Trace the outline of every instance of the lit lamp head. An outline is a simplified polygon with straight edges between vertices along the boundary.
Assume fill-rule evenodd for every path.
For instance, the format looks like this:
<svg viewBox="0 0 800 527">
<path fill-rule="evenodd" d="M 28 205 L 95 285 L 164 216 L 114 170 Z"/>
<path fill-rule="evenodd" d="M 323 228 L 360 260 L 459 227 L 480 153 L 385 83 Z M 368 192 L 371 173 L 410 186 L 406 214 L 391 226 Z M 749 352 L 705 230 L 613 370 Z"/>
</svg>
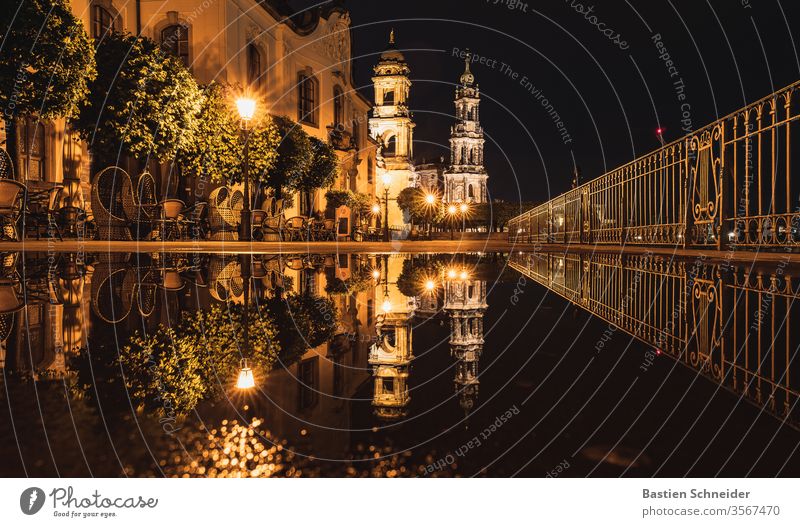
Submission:
<svg viewBox="0 0 800 527">
<path fill-rule="evenodd" d="M 392 309 L 392 305 L 391 301 L 387 298 L 385 298 L 382 304 L 382 311 L 385 313 L 390 313 Z"/>
<path fill-rule="evenodd" d="M 465 214 L 468 210 L 469 208 L 467 204 L 466 203 L 462 203 L 459 208 L 460 212 L 463 214 Z"/>
<path fill-rule="evenodd" d="M 469 276 L 467 271 L 466 270 L 462 270 L 459 274 L 459 278 L 462 280 L 466 280 L 468 277 Z"/>
<path fill-rule="evenodd" d="M 455 269 L 451 268 L 447 271 L 447 277 L 450 279 L 455 279 L 457 275 L 457 273 Z"/>
<path fill-rule="evenodd" d="M 390 173 L 386 172 L 384 172 L 381 177 L 382 182 L 384 186 L 384 187 L 388 188 L 391 184 L 392 178 Z"/>
<path fill-rule="evenodd" d="M 436 285 L 434 281 L 429 279 L 429 280 L 426 281 L 425 286 L 426 290 L 431 291 L 433 291 L 434 290 Z"/>
<path fill-rule="evenodd" d="M 433 205 L 435 202 L 435 196 L 432 194 L 427 194 L 425 197 L 426 203 L 430 205 Z"/>
<path fill-rule="evenodd" d="M 381 209 L 379 204 L 376 203 L 372 205 L 371 210 L 373 214 L 379 214 Z"/>
<path fill-rule="evenodd" d="M 373 279 L 375 279 L 376 280 L 380 278 L 380 274 L 381 276 L 380 270 L 376 269 L 373 269 L 372 274 L 371 272 Z"/>
<path fill-rule="evenodd" d="M 447 209 L 448 214 L 453 215 L 455 214 L 457 210 L 456 206 L 451 204 L 451 205 L 448 206 Z"/>
<path fill-rule="evenodd" d="M 236 388 L 242 390 L 247 390 L 252 389 L 255 385 L 254 375 L 252 369 L 249 367 L 246 359 L 242 359 L 241 365 L 237 379 Z"/>
<path fill-rule="evenodd" d="M 236 106 L 240 117 L 243 121 L 248 122 L 253 119 L 255 113 L 256 107 L 256 102 L 254 99 L 246 97 L 241 97 L 236 100 Z"/>
</svg>

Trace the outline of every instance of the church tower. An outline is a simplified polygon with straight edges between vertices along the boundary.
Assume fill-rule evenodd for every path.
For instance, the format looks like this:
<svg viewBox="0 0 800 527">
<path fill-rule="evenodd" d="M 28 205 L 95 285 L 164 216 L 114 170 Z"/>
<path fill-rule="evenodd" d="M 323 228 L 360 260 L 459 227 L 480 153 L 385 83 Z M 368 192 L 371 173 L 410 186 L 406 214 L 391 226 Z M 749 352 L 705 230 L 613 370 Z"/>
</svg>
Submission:
<svg viewBox="0 0 800 527">
<path fill-rule="evenodd" d="M 456 361 L 454 385 L 461 407 L 467 415 L 473 408 L 478 396 L 479 381 L 478 376 L 478 366 L 484 343 L 483 328 L 483 318 L 486 308 L 486 281 L 468 278 L 445 281 L 444 311 L 449 315 L 451 328 L 449 342 L 451 354 Z"/>
<path fill-rule="evenodd" d="M 396 49 L 394 31 L 392 30 L 388 47 L 374 68 L 373 84 L 375 104 L 369 122 L 370 134 L 379 144 L 378 180 L 377 191 L 379 196 L 384 196 L 384 190 L 388 185 L 389 193 L 388 221 L 391 228 L 405 228 L 408 224 L 394 199 L 405 188 L 416 185 L 416 175 L 413 168 L 413 130 L 415 126 L 408 105 L 411 83 L 409 79 L 410 69 L 402 53 Z"/>
<path fill-rule="evenodd" d="M 488 201 L 487 186 L 488 176 L 484 167 L 484 133 L 480 123 L 480 90 L 470 69 L 471 54 L 467 53 L 465 60 L 465 70 L 461 77 L 455 95 L 456 124 L 452 127 L 450 140 L 451 156 L 450 166 L 445 173 L 444 201 L 449 203 L 458 202 L 484 203 Z"/>
</svg>

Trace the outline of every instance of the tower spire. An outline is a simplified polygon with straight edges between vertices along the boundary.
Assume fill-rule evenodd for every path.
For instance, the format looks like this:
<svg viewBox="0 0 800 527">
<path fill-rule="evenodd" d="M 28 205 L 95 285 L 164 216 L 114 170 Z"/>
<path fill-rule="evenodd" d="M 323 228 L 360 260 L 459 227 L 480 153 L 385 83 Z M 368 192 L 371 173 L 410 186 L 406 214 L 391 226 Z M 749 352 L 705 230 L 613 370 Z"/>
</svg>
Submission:
<svg viewBox="0 0 800 527">
<path fill-rule="evenodd" d="M 389 44 L 392 45 L 396 44 L 395 43 L 395 32 L 393 27 L 390 32 Z"/>
<path fill-rule="evenodd" d="M 467 48 L 465 59 L 465 70 L 460 78 L 461 84 L 465 86 L 471 86 L 474 82 L 474 76 L 470 69 L 470 64 L 472 56 L 471 52 Z"/>
</svg>

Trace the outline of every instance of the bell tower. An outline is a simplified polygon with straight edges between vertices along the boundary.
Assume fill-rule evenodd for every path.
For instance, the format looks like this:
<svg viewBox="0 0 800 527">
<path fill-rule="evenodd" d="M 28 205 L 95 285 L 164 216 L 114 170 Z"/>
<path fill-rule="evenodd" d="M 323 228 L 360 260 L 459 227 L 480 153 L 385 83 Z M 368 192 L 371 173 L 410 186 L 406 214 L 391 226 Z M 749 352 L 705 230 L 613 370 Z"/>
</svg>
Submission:
<svg viewBox="0 0 800 527">
<path fill-rule="evenodd" d="M 488 176 L 484 167 L 484 133 L 480 123 L 480 90 L 470 69 L 471 55 L 468 51 L 465 60 L 465 72 L 461 75 L 455 95 L 456 124 L 451 127 L 451 136 L 450 140 L 451 154 L 450 165 L 445 173 L 444 201 L 450 203 L 457 202 L 484 203 L 488 201 L 487 188 Z"/>
<path fill-rule="evenodd" d="M 409 79 L 410 69 L 403 55 L 395 46 L 395 34 L 393 29 L 390 35 L 389 44 L 374 69 L 373 83 L 375 104 L 369 122 L 370 134 L 379 144 L 378 180 L 377 191 L 380 196 L 388 187 L 389 193 L 388 221 L 391 227 L 405 227 L 408 222 L 403 218 L 402 212 L 393 199 L 405 188 L 416 185 L 416 176 L 413 166 L 413 131 L 415 126 L 408 106 L 411 84 Z"/>
<path fill-rule="evenodd" d="M 461 407 L 467 415 L 473 408 L 478 396 L 479 383 L 478 376 L 478 366 L 484 343 L 483 326 L 483 318 L 486 308 L 486 281 L 467 278 L 458 280 L 449 280 L 445 282 L 445 296 L 443 308 L 450 318 L 450 353 L 456 362 L 454 385 Z"/>
</svg>

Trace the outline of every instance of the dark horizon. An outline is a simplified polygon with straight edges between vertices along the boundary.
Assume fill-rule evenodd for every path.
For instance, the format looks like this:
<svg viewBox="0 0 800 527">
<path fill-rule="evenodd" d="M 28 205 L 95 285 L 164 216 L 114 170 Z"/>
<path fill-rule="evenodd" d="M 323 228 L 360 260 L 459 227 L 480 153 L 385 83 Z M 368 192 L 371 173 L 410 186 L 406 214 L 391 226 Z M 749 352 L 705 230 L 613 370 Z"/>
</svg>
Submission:
<svg viewBox="0 0 800 527">
<path fill-rule="evenodd" d="M 482 122 L 487 138 L 486 159 L 491 197 L 515 201 L 543 201 L 570 188 L 575 164 L 579 167 L 585 182 L 659 147 L 656 128 L 663 127 L 665 141 L 672 141 L 744 106 L 794 82 L 800 75 L 800 64 L 787 21 L 798 15 L 799 5 L 733 5 L 724 2 L 664 4 L 595 2 L 587 15 L 575 1 L 534 8 L 530 3 L 499 1 L 456 2 L 452 0 L 425 2 L 410 0 L 397 5 L 388 13 L 383 3 L 346 1 L 351 13 L 355 85 L 365 97 L 372 100 L 371 73 L 380 53 L 386 48 L 390 29 L 395 28 L 398 46 L 411 66 L 411 105 L 415 119 L 415 161 L 449 158 L 449 128 L 453 121 L 453 91 L 465 65 L 454 53 L 467 48 L 487 60 L 471 67 L 482 90 Z M 615 33 L 608 39 L 593 23 L 592 15 Z M 552 110 L 543 106 L 543 98 L 552 103 Z M 564 128 L 559 127 L 552 112 L 556 112 Z M 674 69 L 665 61 L 664 48 Z"/>
</svg>

